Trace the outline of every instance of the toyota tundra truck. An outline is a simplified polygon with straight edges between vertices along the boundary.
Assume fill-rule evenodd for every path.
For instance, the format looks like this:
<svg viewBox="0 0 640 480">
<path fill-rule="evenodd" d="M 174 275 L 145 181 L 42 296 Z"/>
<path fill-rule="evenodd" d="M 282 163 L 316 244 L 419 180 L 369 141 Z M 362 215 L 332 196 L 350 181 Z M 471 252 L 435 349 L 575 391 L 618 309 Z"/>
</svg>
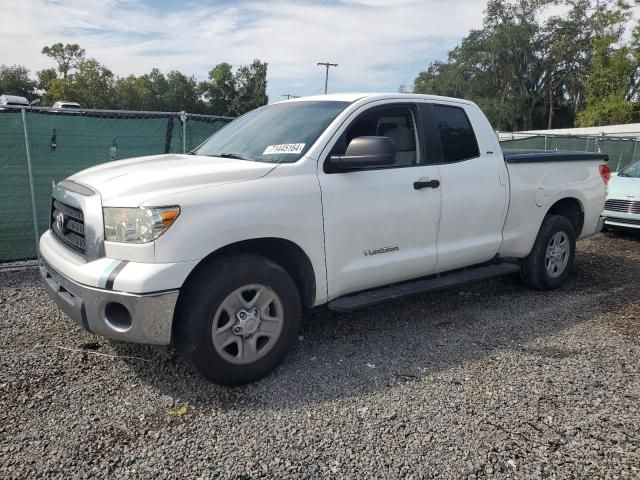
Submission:
<svg viewBox="0 0 640 480">
<path fill-rule="evenodd" d="M 110 162 L 84 170 L 56 184 L 52 191 L 50 226 L 39 241 L 40 270 L 49 294 L 66 314 L 88 332 L 118 340 L 159 345 L 173 345 L 207 380 L 226 385 L 244 384 L 272 372 L 295 343 L 303 309 L 324 305 L 338 312 L 375 307 L 384 301 L 518 272 L 526 286 L 541 290 L 557 288 L 568 276 L 578 240 L 600 231 L 609 173 L 606 155 L 596 153 L 523 151 L 503 152 L 488 120 L 475 103 L 459 99 L 411 94 L 338 94 L 294 99 L 261 107 L 234 120 L 189 154 L 165 154 Z"/>
</svg>

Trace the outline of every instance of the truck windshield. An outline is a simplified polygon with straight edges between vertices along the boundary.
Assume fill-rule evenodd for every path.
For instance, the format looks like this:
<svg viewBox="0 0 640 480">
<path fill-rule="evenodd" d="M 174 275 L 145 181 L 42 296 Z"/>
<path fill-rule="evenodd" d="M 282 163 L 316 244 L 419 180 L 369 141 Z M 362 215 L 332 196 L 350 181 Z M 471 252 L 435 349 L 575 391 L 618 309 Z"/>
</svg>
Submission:
<svg viewBox="0 0 640 480">
<path fill-rule="evenodd" d="M 296 101 L 294 102 L 268 105 L 252 111 L 235 120 L 214 134 L 193 153 L 197 155 L 217 156 L 273 163 L 292 163 L 301 158 L 333 120 L 348 106 L 350 102 L 326 101 Z"/>
<path fill-rule="evenodd" d="M 625 177 L 640 178 L 640 160 L 633 163 L 631 164 L 618 173 L 618 176 L 623 177 Z"/>
</svg>

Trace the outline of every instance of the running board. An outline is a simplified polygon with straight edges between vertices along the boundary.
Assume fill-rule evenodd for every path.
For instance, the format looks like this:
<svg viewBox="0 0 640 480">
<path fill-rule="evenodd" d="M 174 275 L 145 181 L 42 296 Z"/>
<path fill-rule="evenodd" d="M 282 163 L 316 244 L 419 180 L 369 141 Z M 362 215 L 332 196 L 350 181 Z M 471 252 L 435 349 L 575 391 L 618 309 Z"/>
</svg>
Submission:
<svg viewBox="0 0 640 480">
<path fill-rule="evenodd" d="M 521 268 L 517 265 L 510 263 L 501 263 L 482 266 L 433 277 L 424 278 L 368 290 L 362 292 L 341 297 L 331 301 L 328 305 L 329 309 L 339 312 L 348 312 L 358 309 L 372 306 L 400 298 L 462 285 L 478 281 L 518 272 Z"/>
</svg>

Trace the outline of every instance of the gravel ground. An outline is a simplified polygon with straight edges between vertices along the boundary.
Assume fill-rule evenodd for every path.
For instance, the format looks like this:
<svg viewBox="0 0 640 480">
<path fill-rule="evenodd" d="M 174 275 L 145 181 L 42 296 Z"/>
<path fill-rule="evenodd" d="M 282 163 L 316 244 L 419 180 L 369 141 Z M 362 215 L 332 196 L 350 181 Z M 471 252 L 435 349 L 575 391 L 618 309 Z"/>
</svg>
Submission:
<svg viewBox="0 0 640 480">
<path fill-rule="evenodd" d="M 547 294 L 528 290 L 513 276 L 402 301 L 352 314 L 335 314 L 322 308 L 307 315 L 296 348 L 274 374 L 255 384 L 230 390 L 205 383 L 171 353 L 92 337 L 71 323 L 46 297 L 35 269 L 0 272 L 0 477 L 5 478 L 155 478 L 487 478 L 640 478 L 640 237 L 607 234 L 581 242 L 572 275 L 563 288 Z"/>
</svg>

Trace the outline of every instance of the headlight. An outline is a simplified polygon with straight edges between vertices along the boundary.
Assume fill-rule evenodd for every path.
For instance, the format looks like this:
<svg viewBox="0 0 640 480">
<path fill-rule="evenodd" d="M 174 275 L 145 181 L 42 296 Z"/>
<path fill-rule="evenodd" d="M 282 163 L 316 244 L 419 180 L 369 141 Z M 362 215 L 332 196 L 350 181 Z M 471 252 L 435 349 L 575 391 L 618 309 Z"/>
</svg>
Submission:
<svg viewBox="0 0 640 480">
<path fill-rule="evenodd" d="M 170 207 L 146 208 L 145 207 L 135 208 L 103 208 L 105 237 L 107 241 L 134 243 L 146 243 L 154 240 L 167 230 L 178 217 L 180 213 L 180 208 L 176 206 Z"/>
</svg>

